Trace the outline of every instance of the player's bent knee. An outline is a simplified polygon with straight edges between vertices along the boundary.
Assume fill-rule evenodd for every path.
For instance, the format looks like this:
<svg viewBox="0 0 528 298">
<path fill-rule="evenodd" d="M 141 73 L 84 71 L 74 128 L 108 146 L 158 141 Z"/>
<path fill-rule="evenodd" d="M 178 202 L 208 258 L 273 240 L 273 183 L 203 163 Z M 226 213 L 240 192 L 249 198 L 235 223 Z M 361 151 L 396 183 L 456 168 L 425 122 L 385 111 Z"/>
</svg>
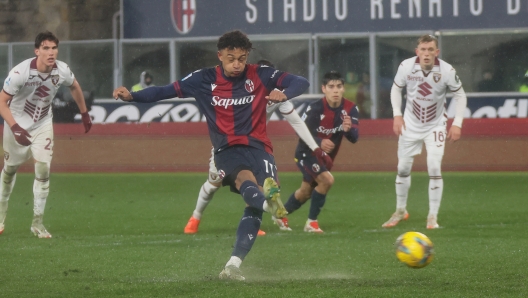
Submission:
<svg viewBox="0 0 528 298">
<path fill-rule="evenodd" d="M 36 179 L 43 180 L 49 180 L 50 170 L 50 162 L 44 162 L 36 161 L 35 164 L 35 175 Z"/>
<path fill-rule="evenodd" d="M 217 172 L 211 172 L 210 170 L 208 178 L 208 182 L 217 187 L 221 186 L 222 180 L 222 179 L 218 174 Z"/>
<path fill-rule="evenodd" d="M 15 175 L 19 167 L 18 165 L 16 166 L 5 165 L 3 169 L 3 170 L 6 175 L 11 176 Z"/>
<path fill-rule="evenodd" d="M 442 155 L 431 155 L 427 157 L 427 161 L 428 171 L 429 176 L 441 176 L 441 167 Z"/>
<path fill-rule="evenodd" d="M 413 158 L 400 158 L 398 162 L 398 176 L 402 177 L 406 177 L 410 176 L 412 168 L 413 162 Z"/>
</svg>

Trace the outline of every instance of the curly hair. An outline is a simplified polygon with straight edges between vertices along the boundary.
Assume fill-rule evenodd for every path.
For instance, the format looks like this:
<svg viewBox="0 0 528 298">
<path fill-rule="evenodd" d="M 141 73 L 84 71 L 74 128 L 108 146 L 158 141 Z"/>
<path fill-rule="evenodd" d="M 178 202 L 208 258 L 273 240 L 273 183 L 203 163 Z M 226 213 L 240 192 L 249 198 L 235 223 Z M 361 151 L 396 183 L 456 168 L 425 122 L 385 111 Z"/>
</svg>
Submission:
<svg viewBox="0 0 528 298">
<path fill-rule="evenodd" d="M 247 35 L 242 32 L 238 30 L 234 30 L 226 33 L 221 36 L 218 41 L 217 46 L 218 50 L 228 49 L 232 50 L 236 48 L 248 51 L 249 52 L 252 48 L 252 44 Z"/>
<path fill-rule="evenodd" d="M 54 42 L 57 46 L 59 45 L 59 41 L 57 37 L 52 33 L 49 31 L 45 31 L 38 34 L 35 39 L 35 45 L 34 43 L 35 49 L 41 48 L 40 47 L 41 43 L 46 40 Z"/>
</svg>

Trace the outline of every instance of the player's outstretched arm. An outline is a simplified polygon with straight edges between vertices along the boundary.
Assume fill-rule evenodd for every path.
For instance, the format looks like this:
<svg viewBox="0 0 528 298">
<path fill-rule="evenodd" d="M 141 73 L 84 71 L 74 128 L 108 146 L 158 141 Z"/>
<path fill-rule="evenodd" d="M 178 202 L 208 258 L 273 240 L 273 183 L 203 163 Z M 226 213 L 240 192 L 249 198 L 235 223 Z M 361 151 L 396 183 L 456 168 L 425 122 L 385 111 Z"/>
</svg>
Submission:
<svg viewBox="0 0 528 298">
<path fill-rule="evenodd" d="M 121 87 L 116 88 L 113 92 L 113 98 L 117 100 L 117 99 L 121 99 L 123 101 L 132 101 L 133 99 L 131 95 L 131 94 L 126 87 L 121 86 Z"/>
<path fill-rule="evenodd" d="M 74 81 L 70 88 L 71 93 L 78 107 L 81 114 L 81 118 L 85 129 L 85 133 L 86 133 L 91 129 L 92 125 L 91 117 L 90 116 L 87 109 L 84 96 L 80 85 L 76 79 L 74 79 Z"/>
<path fill-rule="evenodd" d="M 164 86 L 154 86 L 135 92 L 130 92 L 124 87 L 120 87 L 114 90 L 113 95 L 114 99 L 120 99 L 124 101 L 131 101 L 143 103 L 149 103 L 156 102 L 161 100 L 173 98 L 178 97 L 176 90 L 173 84 L 171 84 Z"/>
</svg>

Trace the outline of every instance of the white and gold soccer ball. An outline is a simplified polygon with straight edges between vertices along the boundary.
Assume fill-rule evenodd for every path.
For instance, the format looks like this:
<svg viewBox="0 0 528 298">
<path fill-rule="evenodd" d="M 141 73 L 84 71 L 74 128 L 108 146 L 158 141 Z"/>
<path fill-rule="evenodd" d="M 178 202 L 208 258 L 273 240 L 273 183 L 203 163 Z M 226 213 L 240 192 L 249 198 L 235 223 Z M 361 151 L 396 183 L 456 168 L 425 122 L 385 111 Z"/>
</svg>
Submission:
<svg viewBox="0 0 528 298">
<path fill-rule="evenodd" d="M 433 260 L 434 250 L 432 241 L 424 234 L 412 231 L 403 234 L 398 237 L 395 244 L 397 258 L 403 263 L 412 268 L 422 268 L 429 264 Z"/>
</svg>

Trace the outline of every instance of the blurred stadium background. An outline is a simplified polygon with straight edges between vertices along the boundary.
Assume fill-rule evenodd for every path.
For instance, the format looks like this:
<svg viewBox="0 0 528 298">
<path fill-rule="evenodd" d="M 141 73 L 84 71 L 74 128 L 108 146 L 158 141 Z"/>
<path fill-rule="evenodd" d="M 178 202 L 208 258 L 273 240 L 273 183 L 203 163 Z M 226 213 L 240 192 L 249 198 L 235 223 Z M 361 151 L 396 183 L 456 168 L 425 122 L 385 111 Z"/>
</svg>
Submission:
<svg viewBox="0 0 528 298">
<path fill-rule="evenodd" d="M 248 33 L 254 44 L 250 63 L 263 58 L 273 61 L 277 68 L 305 76 L 312 83 L 309 92 L 296 102 L 299 112 L 303 111 L 307 101 L 320 98 L 319 79 L 326 71 L 337 70 L 346 76 L 346 97 L 356 102 L 361 110 L 361 141 L 356 145 L 347 145 L 338 158 L 336 170 L 394 170 L 396 163 L 396 139 L 391 133 L 389 89 L 400 61 L 413 55 L 416 38 L 425 33 L 437 35 L 441 49 L 440 56 L 456 68 L 469 98 L 462 141 L 447 147 L 444 162 L 444 170 L 528 170 L 528 158 L 522 151 L 528 144 L 528 94 L 518 92 L 528 68 L 528 27 L 526 2 L 513 0 L 460 2 L 456 1 L 308 1 L 304 0 L 272 1 L 255 0 L 220 2 L 193 0 L 172 0 L 84 1 L 76 0 L 24 1 L 2 0 L 0 4 L 0 12 L 5 16 L 0 23 L 0 73 L 4 76 L 15 65 L 33 54 L 33 38 L 40 31 L 46 29 L 56 33 L 60 40 L 59 59 L 69 64 L 87 95 L 95 125 L 89 135 L 83 135 L 80 128 L 62 123 L 76 122 L 80 119 L 67 93 L 59 94 L 54 102 L 56 129 L 56 152 L 53 171 L 205 171 L 208 152 L 208 138 L 203 120 L 192 99 L 176 99 L 150 105 L 126 104 L 110 99 L 113 88 L 122 85 L 129 87 L 137 83 L 141 72 L 146 71 L 152 74 L 156 85 L 168 84 L 197 69 L 217 64 L 216 41 L 219 35 L 235 28 Z M 296 170 L 290 159 L 296 143 L 293 130 L 276 115 L 270 126 L 270 134 L 276 147 L 280 170 Z M 415 169 L 425 170 L 425 160 L 418 158 Z M 172 148 L 177 148 L 181 158 L 175 158 Z M 105 154 L 100 154 L 98 148 L 107 148 Z M 448 113 L 453 113 L 448 100 Z"/>
</svg>

